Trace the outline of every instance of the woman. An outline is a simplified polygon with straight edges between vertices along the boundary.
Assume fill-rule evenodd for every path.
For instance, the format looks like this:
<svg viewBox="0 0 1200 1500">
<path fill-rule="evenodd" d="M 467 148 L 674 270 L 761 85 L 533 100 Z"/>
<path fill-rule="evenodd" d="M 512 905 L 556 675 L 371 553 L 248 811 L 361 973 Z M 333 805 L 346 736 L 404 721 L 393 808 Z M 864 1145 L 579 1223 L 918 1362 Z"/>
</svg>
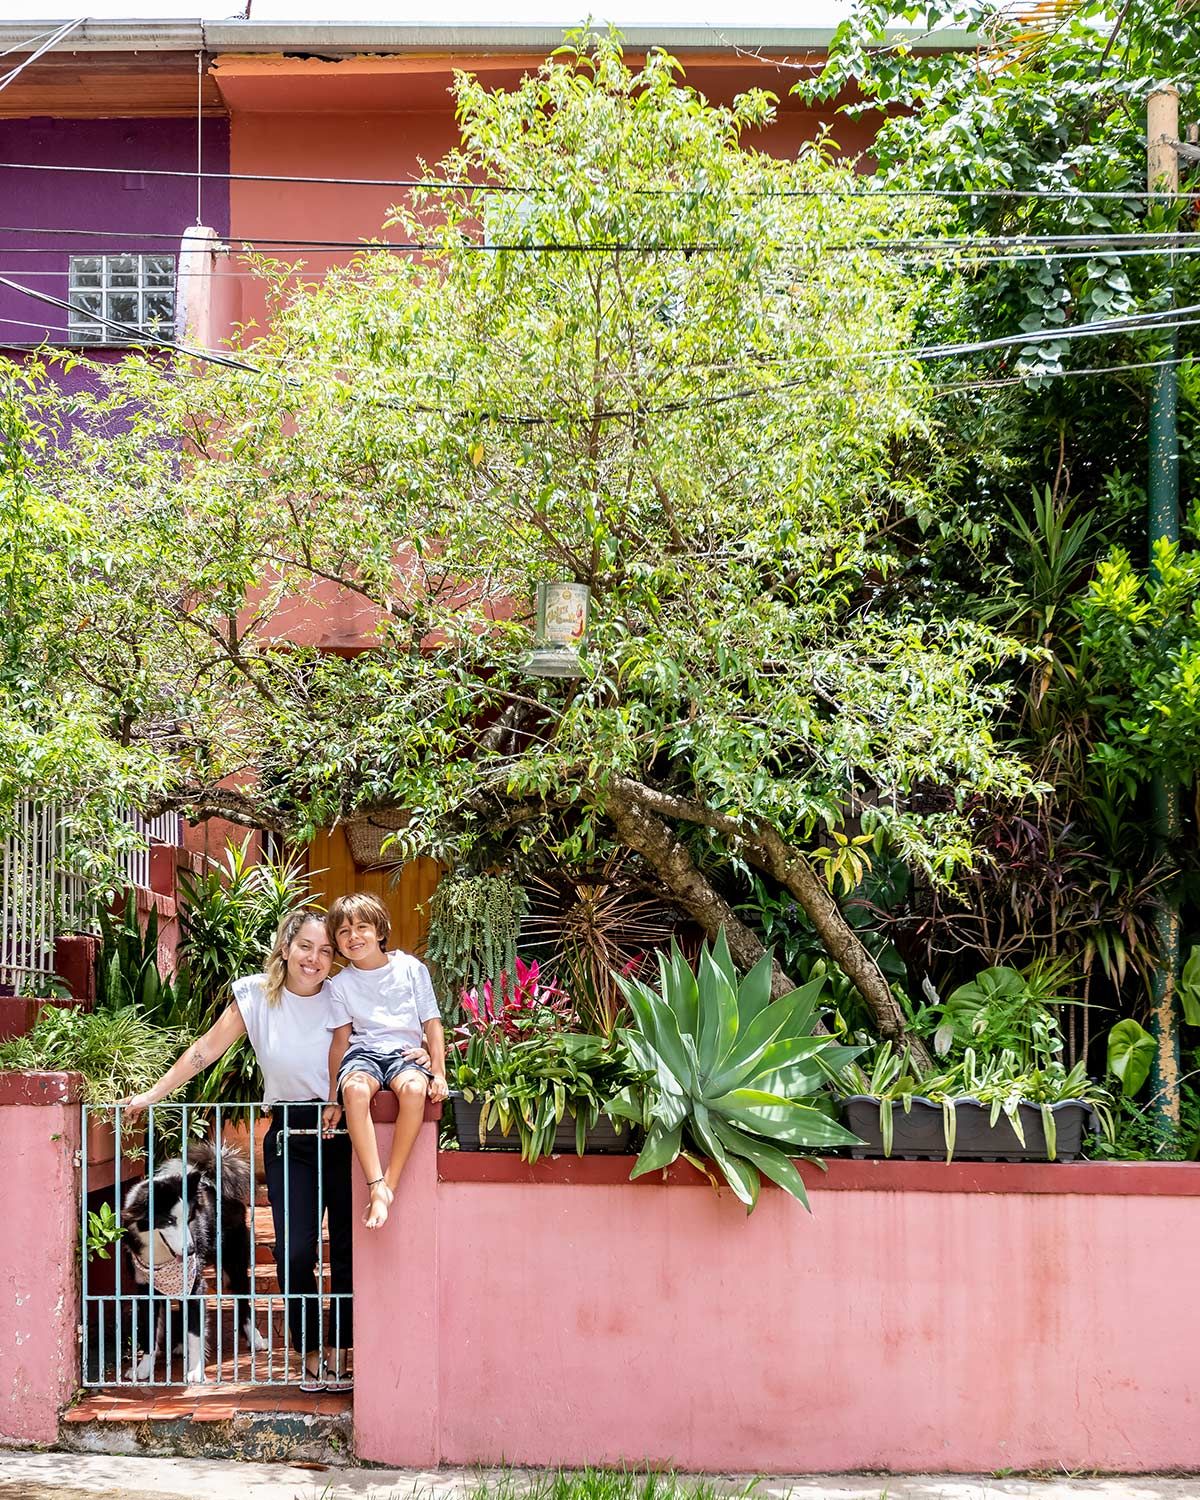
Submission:
<svg viewBox="0 0 1200 1500">
<path fill-rule="evenodd" d="M 352 1246 L 350 1144 L 346 1134 L 332 1134 L 341 1112 L 336 1105 L 321 1111 L 330 1094 L 327 983 L 334 957 L 322 913 L 302 907 L 282 921 L 263 973 L 234 981 L 234 999 L 211 1028 L 186 1051 L 152 1088 L 124 1102 L 129 1119 L 160 1101 L 222 1057 L 239 1037 L 248 1036 L 264 1078 L 263 1102 L 272 1107 L 272 1120 L 263 1145 L 263 1166 L 275 1229 L 275 1257 L 280 1283 L 287 1298 L 288 1321 L 295 1349 L 305 1355 L 304 1389 L 349 1388 L 345 1358 L 352 1341 L 350 1301 Z M 331 1305 L 323 1334 L 321 1302 L 314 1273 L 320 1236 L 318 1195 L 328 1210 Z"/>
</svg>

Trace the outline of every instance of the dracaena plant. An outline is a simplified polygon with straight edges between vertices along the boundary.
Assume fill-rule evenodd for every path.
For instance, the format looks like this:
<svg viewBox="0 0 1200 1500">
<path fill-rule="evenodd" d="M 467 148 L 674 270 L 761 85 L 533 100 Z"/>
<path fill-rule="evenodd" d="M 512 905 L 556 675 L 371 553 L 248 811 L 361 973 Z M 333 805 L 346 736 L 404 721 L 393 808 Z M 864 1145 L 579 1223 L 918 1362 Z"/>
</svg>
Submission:
<svg viewBox="0 0 1200 1500">
<path fill-rule="evenodd" d="M 740 1201 L 753 1210 L 764 1174 L 807 1206 L 805 1186 L 791 1157 L 821 1148 L 855 1144 L 857 1140 L 816 1099 L 862 1049 L 839 1046 L 831 1035 L 814 1035 L 817 1002 L 824 986 L 823 976 L 772 1002 L 770 953 L 739 981 L 722 928 L 713 947 L 704 946 L 694 972 L 676 945 L 660 958 L 659 990 L 631 977 L 619 981 L 635 1023 L 620 1032 L 636 1064 L 651 1076 L 644 1112 L 648 1120 L 647 1140 L 631 1177 L 665 1167 L 682 1154 L 711 1158 Z M 643 1112 L 635 1095 L 629 1093 L 610 1102 L 608 1113 L 641 1120 Z"/>
</svg>

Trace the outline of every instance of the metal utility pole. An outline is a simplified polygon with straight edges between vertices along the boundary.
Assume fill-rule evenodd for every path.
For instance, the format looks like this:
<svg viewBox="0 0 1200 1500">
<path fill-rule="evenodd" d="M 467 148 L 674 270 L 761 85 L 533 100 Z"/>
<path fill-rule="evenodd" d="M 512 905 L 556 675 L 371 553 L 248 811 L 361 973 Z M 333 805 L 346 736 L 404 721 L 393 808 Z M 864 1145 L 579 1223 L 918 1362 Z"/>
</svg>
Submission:
<svg viewBox="0 0 1200 1500">
<path fill-rule="evenodd" d="M 1158 1045 L 1152 1077 L 1154 1111 L 1163 1124 L 1178 1127 L 1180 1116 L 1177 992 L 1181 965 L 1180 900 L 1177 881 L 1171 880 L 1164 890 L 1163 903 L 1155 919 L 1158 959 L 1152 982 L 1151 1028 Z M 1177 430 L 1179 332 L 1169 331 L 1165 360 L 1154 372 L 1149 420 L 1148 529 L 1152 572 L 1154 544 L 1161 539 L 1179 541 L 1179 456 Z M 1147 185 L 1150 193 L 1175 198 L 1179 187 L 1179 93 L 1173 85 L 1166 85 L 1152 92 L 1147 103 Z M 1159 773 L 1152 780 L 1155 830 L 1159 853 L 1171 859 L 1182 835 L 1180 786 Z"/>
</svg>

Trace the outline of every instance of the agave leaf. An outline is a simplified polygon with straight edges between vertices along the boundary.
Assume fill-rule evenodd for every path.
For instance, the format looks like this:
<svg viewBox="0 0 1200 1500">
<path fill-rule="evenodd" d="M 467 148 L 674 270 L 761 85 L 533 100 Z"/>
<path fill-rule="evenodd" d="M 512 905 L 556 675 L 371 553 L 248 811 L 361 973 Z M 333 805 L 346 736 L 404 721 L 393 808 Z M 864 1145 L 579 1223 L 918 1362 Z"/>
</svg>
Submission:
<svg viewBox="0 0 1200 1500">
<path fill-rule="evenodd" d="M 627 997 L 633 1017 L 656 1054 L 656 1070 L 661 1074 L 664 1068 L 673 1076 L 675 1083 L 669 1091 L 696 1092 L 696 1078 L 681 1039 L 675 1017 L 667 1004 L 644 987 L 630 986 Z"/>
<path fill-rule="evenodd" d="M 738 991 L 739 1029 L 748 1025 L 770 1002 L 773 967 L 773 949 L 768 949 L 758 961 L 741 980 Z"/>
<path fill-rule="evenodd" d="M 736 991 L 738 983 L 737 970 L 730 952 L 725 928 L 721 925 L 711 951 L 714 964 L 727 983 Z"/>
<path fill-rule="evenodd" d="M 643 1117 L 643 1109 L 637 1093 L 633 1087 L 627 1086 L 607 1099 L 604 1112 L 612 1119 L 623 1119 L 639 1124 Z"/>
<path fill-rule="evenodd" d="M 788 1192 L 807 1209 L 811 1211 L 804 1182 L 793 1161 L 778 1149 L 752 1136 L 714 1115 L 711 1119 L 711 1127 L 727 1150 L 750 1161 L 760 1172 Z"/>
<path fill-rule="evenodd" d="M 884 1098 L 879 1101 L 880 1105 L 880 1121 L 881 1135 L 884 1157 L 890 1159 L 892 1152 L 894 1140 L 894 1129 L 893 1100 L 889 1098 Z"/>
<path fill-rule="evenodd" d="M 798 1040 L 811 1034 L 811 1021 L 816 998 L 824 984 L 822 980 L 813 982 L 768 1005 L 738 1036 L 736 1044 L 727 1058 L 723 1059 L 722 1073 L 732 1073 L 753 1060 L 761 1050 L 776 1040 Z"/>
<path fill-rule="evenodd" d="M 807 1147 L 859 1144 L 858 1138 L 818 1109 L 754 1090 L 742 1089 L 708 1102 L 708 1107 L 713 1111 L 767 1139 Z"/>
<path fill-rule="evenodd" d="M 699 1063 L 699 1077 L 709 1075 L 720 1058 L 727 1054 L 736 1037 L 737 1013 L 736 980 L 732 984 L 722 972 L 711 953 L 705 949 L 701 952 L 698 969 L 699 1007 L 696 1047 Z"/>
<path fill-rule="evenodd" d="M 728 1154 L 712 1126 L 707 1108 L 698 1103 L 694 1107 L 692 1121 L 693 1128 L 704 1149 L 716 1164 L 739 1200 L 745 1204 L 748 1211 L 752 1211 L 757 1201 L 761 1184 L 757 1171 L 744 1160 Z"/>
<path fill-rule="evenodd" d="M 704 1091 L 707 1097 L 713 1097 L 736 1088 L 751 1086 L 759 1078 L 781 1070 L 804 1064 L 816 1054 L 832 1044 L 828 1036 L 778 1039 L 769 1043 L 738 1066 L 716 1070 L 707 1083 Z M 821 1072 L 813 1065 L 814 1071 L 819 1078 Z M 763 1090 L 769 1092 L 784 1092 L 781 1090 Z"/>
<path fill-rule="evenodd" d="M 667 1167 L 677 1159 L 681 1151 L 682 1131 L 681 1124 L 668 1129 L 661 1121 L 656 1120 L 648 1130 L 646 1142 L 631 1171 L 630 1181 L 649 1172 Z"/>
<path fill-rule="evenodd" d="M 684 957 L 678 944 L 673 944 L 670 953 L 670 973 L 672 984 L 663 979 L 663 995 L 669 996 L 670 1002 L 681 1037 L 694 1037 L 700 1012 L 700 991 L 690 965 Z"/>
</svg>

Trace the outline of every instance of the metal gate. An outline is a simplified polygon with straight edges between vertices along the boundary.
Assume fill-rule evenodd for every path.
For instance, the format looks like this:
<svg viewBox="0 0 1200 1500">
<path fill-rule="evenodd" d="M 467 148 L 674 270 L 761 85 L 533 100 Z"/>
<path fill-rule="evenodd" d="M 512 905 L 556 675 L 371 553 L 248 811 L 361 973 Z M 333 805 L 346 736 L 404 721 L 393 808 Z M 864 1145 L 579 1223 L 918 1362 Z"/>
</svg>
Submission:
<svg viewBox="0 0 1200 1500">
<path fill-rule="evenodd" d="M 349 1386 L 352 1327 L 350 1149 L 345 1131 L 322 1132 L 320 1104 L 275 1104 L 267 1121 L 262 1103 L 158 1104 L 129 1122 L 121 1105 L 84 1105 L 81 1202 L 81 1373 L 84 1386 L 167 1386 L 181 1383 Z"/>
</svg>

